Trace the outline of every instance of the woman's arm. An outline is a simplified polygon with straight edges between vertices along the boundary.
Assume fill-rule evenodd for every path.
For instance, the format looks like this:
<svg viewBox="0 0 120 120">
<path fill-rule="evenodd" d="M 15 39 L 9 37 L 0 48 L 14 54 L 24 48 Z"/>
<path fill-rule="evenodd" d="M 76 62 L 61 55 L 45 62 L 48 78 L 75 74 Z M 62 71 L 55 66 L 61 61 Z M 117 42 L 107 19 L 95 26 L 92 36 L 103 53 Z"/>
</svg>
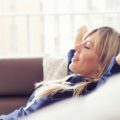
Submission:
<svg viewBox="0 0 120 120">
<path fill-rule="evenodd" d="M 73 73 L 69 68 L 70 63 L 71 65 L 71 60 L 75 52 L 74 48 L 73 50 L 72 48 L 68 53 L 68 59 L 67 72 L 68 76 L 69 75 Z"/>
<path fill-rule="evenodd" d="M 114 56 L 110 62 L 110 63 L 108 67 L 101 77 L 98 83 L 97 87 L 99 87 L 100 86 L 106 82 L 107 78 L 118 73 L 120 73 L 120 54 L 118 54 L 115 58 Z"/>
<path fill-rule="evenodd" d="M 120 53 L 116 56 L 115 61 L 115 62 L 111 70 L 111 75 L 113 75 L 119 73 L 120 73 Z"/>
<path fill-rule="evenodd" d="M 87 26 L 84 25 L 82 26 L 78 29 L 77 34 L 75 38 L 74 46 L 76 46 L 81 43 L 84 36 L 88 31 L 89 30 Z"/>
</svg>

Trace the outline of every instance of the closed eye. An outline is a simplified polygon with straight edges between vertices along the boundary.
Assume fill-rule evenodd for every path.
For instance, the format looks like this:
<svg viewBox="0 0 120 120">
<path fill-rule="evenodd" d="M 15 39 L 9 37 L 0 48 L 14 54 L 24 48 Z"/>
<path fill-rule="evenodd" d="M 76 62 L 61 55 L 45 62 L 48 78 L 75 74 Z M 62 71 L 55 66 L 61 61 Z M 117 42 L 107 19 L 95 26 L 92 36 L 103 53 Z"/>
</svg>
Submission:
<svg viewBox="0 0 120 120">
<path fill-rule="evenodd" d="M 90 41 L 85 41 L 83 45 L 85 48 L 90 49 L 94 46 L 93 45 Z"/>
</svg>

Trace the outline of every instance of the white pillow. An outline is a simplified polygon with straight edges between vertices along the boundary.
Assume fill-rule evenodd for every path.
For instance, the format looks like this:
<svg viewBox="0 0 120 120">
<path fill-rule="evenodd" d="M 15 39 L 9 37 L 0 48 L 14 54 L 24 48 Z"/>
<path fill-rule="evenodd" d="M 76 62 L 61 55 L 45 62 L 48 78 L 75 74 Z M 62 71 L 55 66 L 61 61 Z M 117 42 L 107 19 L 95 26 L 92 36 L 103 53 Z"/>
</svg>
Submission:
<svg viewBox="0 0 120 120">
<path fill-rule="evenodd" d="M 59 57 L 50 55 L 46 55 L 44 56 L 43 57 L 43 66 L 44 80 L 51 80 L 60 79 L 66 76 L 67 74 L 67 57 Z"/>
</svg>

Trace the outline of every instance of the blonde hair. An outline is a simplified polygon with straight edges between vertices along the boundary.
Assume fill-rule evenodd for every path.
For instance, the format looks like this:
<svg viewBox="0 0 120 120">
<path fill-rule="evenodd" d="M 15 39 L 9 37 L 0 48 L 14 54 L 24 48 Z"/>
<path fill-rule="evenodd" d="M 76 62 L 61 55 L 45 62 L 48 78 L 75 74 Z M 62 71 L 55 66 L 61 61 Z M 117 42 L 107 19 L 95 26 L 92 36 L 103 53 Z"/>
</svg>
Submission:
<svg viewBox="0 0 120 120">
<path fill-rule="evenodd" d="M 112 28 L 110 27 L 102 27 L 95 29 L 88 34 L 86 35 L 84 39 L 85 39 L 94 33 L 96 33 L 98 37 L 96 37 L 96 41 L 98 41 L 98 44 L 96 46 L 96 52 L 97 50 L 100 57 L 99 60 L 100 61 L 102 65 L 102 69 L 99 73 L 98 75 L 98 79 L 104 72 L 108 66 L 110 62 L 112 57 L 114 56 L 115 57 L 119 52 L 120 54 L 120 34 Z"/>
<path fill-rule="evenodd" d="M 98 41 L 98 44 L 96 46 L 96 50 L 100 52 L 97 53 L 100 55 L 100 59 L 99 59 L 102 64 L 102 68 L 100 72 L 99 72 L 97 77 L 91 80 L 91 78 L 84 78 L 89 80 L 85 80 L 85 82 L 81 82 L 71 86 L 69 82 L 67 82 L 68 78 L 72 77 L 73 76 L 69 76 L 66 78 L 49 82 L 42 82 L 38 85 L 41 86 L 36 92 L 35 97 L 37 100 L 45 96 L 49 95 L 53 95 L 57 93 L 57 92 L 64 91 L 73 91 L 73 96 L 79 96 L 84 88 L 89 84 L 95 81 L 94 79 L 100 80 L 99 79 L 100 77 L 104 72 L 108 66 L 112 57 L 117 55 L 120 51 L 120 34 L 112 28 L 108 27 L 101 27 L 96 29 L 95 29 L 88 33 L 84 38 L 85 39 L 94 33 L 97 33 L 96 41 Z"/>
</svg>

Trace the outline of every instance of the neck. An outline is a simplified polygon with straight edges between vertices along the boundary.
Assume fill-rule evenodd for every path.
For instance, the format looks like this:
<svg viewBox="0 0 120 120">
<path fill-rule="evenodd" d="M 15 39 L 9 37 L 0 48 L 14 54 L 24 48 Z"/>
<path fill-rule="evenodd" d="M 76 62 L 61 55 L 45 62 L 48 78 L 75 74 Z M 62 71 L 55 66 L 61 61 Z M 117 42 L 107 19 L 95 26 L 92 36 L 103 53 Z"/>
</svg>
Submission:
<svg viewBox="0 0 120 120">
<path fill-rule="evenodd" d="M 98 81 L 99 80 L 99 76 L 98 73 L 94 74 L 93 74 L 86 76 L 92 79 L 94 81 Z"/>
</svg>

